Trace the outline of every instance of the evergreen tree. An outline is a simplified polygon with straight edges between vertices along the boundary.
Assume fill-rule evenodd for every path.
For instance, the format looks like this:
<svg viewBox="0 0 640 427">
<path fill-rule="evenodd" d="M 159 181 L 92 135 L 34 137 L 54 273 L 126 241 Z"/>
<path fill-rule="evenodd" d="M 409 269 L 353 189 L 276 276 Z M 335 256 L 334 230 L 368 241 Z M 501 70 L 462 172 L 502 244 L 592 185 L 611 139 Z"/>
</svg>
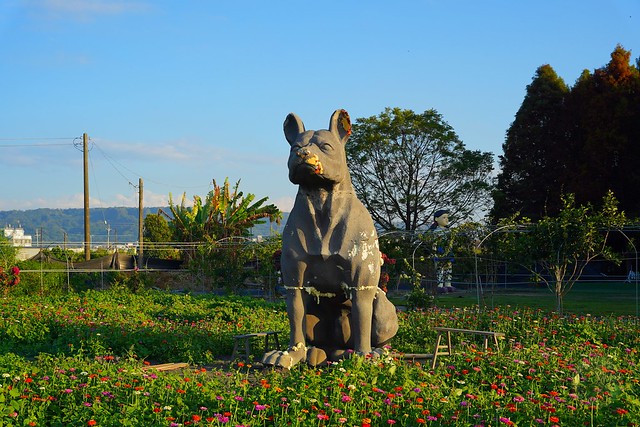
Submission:
<svg viewBox="0 0 640 427">
<path fill-rule="evenodd" d="M 630 64 L 631 53 L 618 45 L 612 53 L 610 62 L 592 73 L 585 71 L 573 87 L 568 102 L 571 120 L 568 126 L 571 156 L 566 159 L 571 169 L 567 191 L 574 193 L 578 202 L 596 204 L 608 190 L 612 190 L 619 201 L 622 208 L 631 216 L 640 216 L 640 200 L 637 196 L 637 190 L 640 185 L 640 169 L 637 164 L 640 157 L 640 76 L 637 67 Z"/>
<path fill-rule="evenodd" d="M 494 207 L 490 215 L 495 218 L 502 218 L 518 212 L 525 216 L 535 219 L 558 211 L 561 206 L 560 196 L 563 190 L 564 178 L 568 172 L 564 161 L 567 157 L 564 117 L 565 113 L 565 100 L 570 90 L 549 64 L 537 68 L 533 81 L 527 87 L 525 98 L 508 131 L 503 148 L 504 154 L 499 158 L 501 170 L 494 195 Z"/>
<path fill-rule="evenodd" d="M 512 124 L 508 130 L 500 162 L 501 170 L 494 195 L 494 207 L 491 213 L 494 218 L 503 218 L 517 212 L 534 219 L 558 213 L 561 208 L 561 194 L 573 193 L 578 203 L 598 206 L 609 190 L 613 191 L 621 206 L 631 217 L 640 215 L 640 200 L 637 196 L 637 189 L 640 185 L 640 169 L 638 165 L 640 154 L 640 79 L 637 65 L 630 65 L 631 53 L 618 45 L 612 53 L 610 62 L 592 73 L 585 69 L 570 90 L 549 65 L 539 67 Z"/>
</svg>

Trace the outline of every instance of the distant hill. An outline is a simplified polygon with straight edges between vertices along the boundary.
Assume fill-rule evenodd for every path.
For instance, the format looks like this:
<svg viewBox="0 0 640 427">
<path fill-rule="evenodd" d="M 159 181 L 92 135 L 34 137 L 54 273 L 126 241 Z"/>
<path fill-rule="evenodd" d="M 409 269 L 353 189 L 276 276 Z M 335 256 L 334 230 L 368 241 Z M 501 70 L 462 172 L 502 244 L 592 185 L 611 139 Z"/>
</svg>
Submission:
<svg viewBox="0 0 640 427">
<path fill-rule="evenodd" d="M 34 246 L 41 242 L 45 246 L 64 242 L 66 232 L 66 241 L 70 244 L 84 242 L 84 212 L 83 208 L 63 209 L 40 208 L 42 209 L 0 211 L 0 229 L 8 226 L 23 227 L 25 234 L 32 236 Z M 109 208 L 90 208 L 90 228 L 92 244 L 98 245 L 108 242 L 113 243 L 132 243 L 138 241 L 138 208 L 132 207 L 113 207 Z M 284 219 L 280 225 L 267 223 L 256 226 L 252 231 L 253 236 L 268 236 L 274 232 L 281 233 L 289 213 L 284 213 Z M 143 217 L 150 213 L 155 214 L 161 209 L 165 212 L 170 212 L 168 207 L 149 207 L 143 209 Z"/>
</svg>

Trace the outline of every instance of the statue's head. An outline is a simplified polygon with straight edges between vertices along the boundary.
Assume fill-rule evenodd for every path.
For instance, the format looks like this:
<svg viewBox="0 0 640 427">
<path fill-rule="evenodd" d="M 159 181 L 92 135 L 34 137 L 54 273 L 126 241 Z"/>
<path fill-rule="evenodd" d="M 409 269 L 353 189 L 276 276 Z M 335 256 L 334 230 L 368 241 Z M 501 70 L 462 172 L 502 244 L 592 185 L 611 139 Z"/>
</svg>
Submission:
<svg viewBox="0 0 640 427">
<path fill-rule="evenodd" d="M 449 212 L 448 210 L 440 209 L 442 210 L 437 210 L 434 214 L 434 222 L 440 227 L 447 227 L 449 224 Z"/>
<path fill-rule="evenodd" d="M 306 131 L 302 121 L 296 114 L 291 113 L 287 116 L 283 125 L 285 136 L 291 147 L 288 163 L 290 181 L 296 184 L 312 187 L 314 186 L 323 187 L 332 186 L 338 183 L 350 181 L 345 152 L 345 145 L 351 132 L 351 123 L 348 113 L 344 110 L 337 110 L 332 114 L 328 130 Z"/>
</svg>

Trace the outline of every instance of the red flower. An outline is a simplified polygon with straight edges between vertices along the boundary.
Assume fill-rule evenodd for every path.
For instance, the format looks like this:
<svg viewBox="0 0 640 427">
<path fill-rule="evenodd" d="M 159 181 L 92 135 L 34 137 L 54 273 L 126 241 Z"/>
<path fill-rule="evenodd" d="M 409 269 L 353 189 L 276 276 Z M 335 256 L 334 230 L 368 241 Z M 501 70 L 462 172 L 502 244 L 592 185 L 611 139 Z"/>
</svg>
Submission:
<svg viewBox="0 0 640 427">
<path fill-rule="evenodd" d="M 97 422 L 94 420 L 92 419 L 87 422 L 87 423 L 89 426 L 93 426 L 97 425 Z"/>
<path fill-rule="evenodd" d="M 623 415 L 628 413 L 628 410 L 626 410 L 622 408 L 618 408 L 617 407 L 616 412 L 618 415 Z"/>
</svg>

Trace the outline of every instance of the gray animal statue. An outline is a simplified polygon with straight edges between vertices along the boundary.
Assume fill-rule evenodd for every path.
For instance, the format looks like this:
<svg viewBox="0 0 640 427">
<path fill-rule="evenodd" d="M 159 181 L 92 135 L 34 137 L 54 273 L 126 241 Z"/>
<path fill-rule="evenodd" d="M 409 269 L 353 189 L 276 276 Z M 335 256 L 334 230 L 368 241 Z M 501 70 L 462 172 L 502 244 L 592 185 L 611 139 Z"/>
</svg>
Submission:
<svg viewBox="0 0 640 427">
<path fill-rule="evenodd" d="M 380 353 L 379 349 L 395 335 L 398 329 L 398 321 L 395 307 L 378 286 L 381 264 L 377 235 L 371 216 L 355 194 L 346 161 L 345 145 L 351 132 L 350 118 L 346 110 L 336 110 L 331 117 L 328 130 L 306 131 L 300 118 L 292 113 L 287 116 L 284 125 L 285 136 L 291 147 L 288 163 L 290 181 L 299 186 L 294 206 L 283 231 L 281 269 L 290 327 L 289 350 L 266 352 L 261 363 L 289 369 L 302 360 L 313 366 L 341 359 L 352 353 L 375 356 Z"/>
</svg>

